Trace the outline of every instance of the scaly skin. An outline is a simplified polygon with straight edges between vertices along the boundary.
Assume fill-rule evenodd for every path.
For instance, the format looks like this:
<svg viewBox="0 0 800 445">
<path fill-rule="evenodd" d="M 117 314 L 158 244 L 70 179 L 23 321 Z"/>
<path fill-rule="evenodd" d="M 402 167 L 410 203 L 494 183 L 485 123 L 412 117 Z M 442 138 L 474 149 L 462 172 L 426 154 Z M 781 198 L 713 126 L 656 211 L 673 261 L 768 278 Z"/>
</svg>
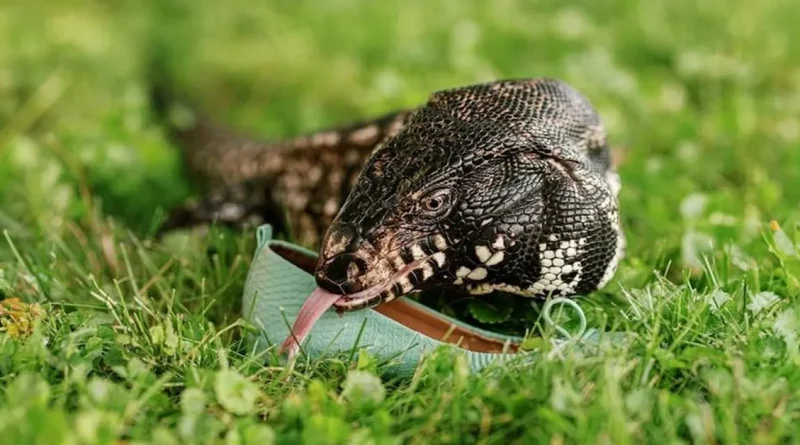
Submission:
<svg viewBox="0 0 800 445">
<path fill-rule="evenodd" d="M 437 92 L 424 106 L 367 123 L 273 144 L 257 143 L 231 135 L 201 119 L 196 125 L 173 133 L 182 143 L 189 168 L 219 189 L 210 198 L 175 211 L 167 227 L 173 228 L 217 219 L 233 225 L 258 214 L 258 222 L 273 222 L 282 209 L 288 227 L 301 243 L 321 249 L 315 276 L 319 287 L 344 296 L 334 305 L 340 310 L 359 309 L 430 288 L 456 288 L 476 295 L 500 290 L 527 297 L 572 296 L 588 293 L 607 284 L 624 252 L 624 237 L 619 223 L 618 204 L 619 179 L 613 167 L 603 125 L 590 103 L 569 85 L 550 79 L 498 81 Z"/>
<path fill-rule="evenodd" d="M 216 224 L 239 228 L 266 223 L 272 224 L 276 231 L 289 234 L 297 243 L 316 250 L 324 234 L 347 197 L 363 165 L 379 143 L 394 135 L 402 128 L 408 112 L 398 111 L 367 121 L 316 132 L 277 142 L 261 141 L 237 133 L 184 106 L 173 103 L 166 92 L 159 89 L 154 92 L 154 103 L 158 113 L 165 120 L 172 108 L 190 114 L 181 125 L 168 120 L 169 136 L 182 150 L 186 166 L 195 179 L 207 192 L 201 199 L 193 199 L 172 210 L 161 229 L 161 233 L 177 229 Z"/>
</svg>

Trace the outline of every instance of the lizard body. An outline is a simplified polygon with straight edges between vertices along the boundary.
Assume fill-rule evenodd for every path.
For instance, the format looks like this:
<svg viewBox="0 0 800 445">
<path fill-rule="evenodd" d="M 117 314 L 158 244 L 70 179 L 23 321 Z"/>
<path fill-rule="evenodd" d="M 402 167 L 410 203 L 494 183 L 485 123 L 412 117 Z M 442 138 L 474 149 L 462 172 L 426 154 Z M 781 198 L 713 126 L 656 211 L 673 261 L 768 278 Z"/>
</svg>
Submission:
<svg viewBox="0 0 800 445">
<path fill-rule="evenodd" d="M 236 226 L 244 221 L 267 222 L 288 229 L 297 241 L 321 252 L 315 275 L 318 285 L 327 292 L 343 295 L 334 305 L 340 310 L 354 310 L 434 287 L 453 287 L 477 295 L 499 290 L 529 297 L 570 296 L 587 293 L 605 285 L 614 273 L 624 250 L 624 237 L 619 223 L 618 202 L 619 180 L 611 160 L 604 127 L 590 103 L 570 86 L 555 80 L 542 78 L 491 82 L 437 92 L 420 108 L 389 114 L 378 119 L 275 143 L 259 142 L 234 133 L 198 116 L 185 128 L 173 128 L 171 134 L 183 149 L 187 165 L 212 190 L 207 197 L 174 210 L 164 228 L 171 229 L 215 221 Z"/>
<path fill-rule="evenodd" d="M 201 199 L 192 199 L 172 210 L 161 232 L 215 223 L 235 227 L 271 223 L 277 231 L 288 233 L 298 244 L 317 249 L 323 235 L 346 198 L 367 158 L 382 141 L 398 132 L 410 112 L 403 111 L 392 112 L 378 118 L 318 131 L 281 141 L 259 140 L 232 130 L 192 110 L 182 124 L 169 123 L 169 137 L 181 148 L 185 164 L 193 177 L 207 192 Z M 156 102 L 162 107 L 167 99 L 160 96 Z"/>
</svg>

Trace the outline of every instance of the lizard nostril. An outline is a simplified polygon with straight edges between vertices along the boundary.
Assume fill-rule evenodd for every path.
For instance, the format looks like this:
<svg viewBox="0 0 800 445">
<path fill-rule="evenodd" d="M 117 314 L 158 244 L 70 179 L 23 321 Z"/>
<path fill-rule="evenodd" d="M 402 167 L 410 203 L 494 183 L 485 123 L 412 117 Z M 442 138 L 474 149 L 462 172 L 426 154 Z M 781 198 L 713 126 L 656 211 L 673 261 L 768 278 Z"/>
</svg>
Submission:
<svg viewBox="0 0 800 445">
<path fill-rule="evenodd" d="M 367 268 L 366 262 L 361 258 L 353 254 L 345 253 L 336 256 L 327 262 L 324 268 L 323 273 L 324 277 L 331 281 L 341 285 L 347 282 L 354 280 L 363 274 Z"/>
</svg>

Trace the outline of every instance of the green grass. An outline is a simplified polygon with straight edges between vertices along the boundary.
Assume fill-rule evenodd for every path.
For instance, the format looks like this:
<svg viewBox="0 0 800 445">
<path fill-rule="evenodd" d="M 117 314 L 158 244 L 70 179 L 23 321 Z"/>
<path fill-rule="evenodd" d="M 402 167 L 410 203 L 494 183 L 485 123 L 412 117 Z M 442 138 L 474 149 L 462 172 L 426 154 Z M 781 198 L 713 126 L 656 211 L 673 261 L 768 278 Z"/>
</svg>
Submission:
<svg viewBox="0 0 800 445">
<path fill-rule="evenodd" d="M 27 0 L 0 5 L 0 231 L 0 295 L 40 303 L 44 313 L 29 331 L 24 323 L 6 324 L 0 336 L 0 441 L 4 443 L 400 443 L 791 443 L 799 440 L 800 394 L 800 203 L 800 5 L 795 1 L 695 0 L 523 1 L 307 1 L 207 0 L 129 1 Z M 504 77 L 554 76 L 571 83 L 592 100 L 607 123 L 622 164 L 622 213 L 629 252 L 611 286 L 580 301 L 594 328 L 632 333 L 632 342 L 586 355 L 577 350 L 527 367 L 500 368 L 469 376 L 461 360 L 443 351 L 425 360 L 411 381 L 387 379 L 370 358 L 315 360 L 292 369 L 262 366 L 240 339 L 245 330 L 237 307 L 254 242 L 253 235 L 174 236 L 161 243 L 150 238 L 160 212 L 193 193 L 177 155 L 147 107 L 145 68 L 154 51 L 172 54 L 170 68 L 185 90 L 222 120 L 254 134 L 277 137 L 421 103 L 433 90 Z M 213 259 L 205 255 L 210 244 L 220 251 Z"/>
</svg>

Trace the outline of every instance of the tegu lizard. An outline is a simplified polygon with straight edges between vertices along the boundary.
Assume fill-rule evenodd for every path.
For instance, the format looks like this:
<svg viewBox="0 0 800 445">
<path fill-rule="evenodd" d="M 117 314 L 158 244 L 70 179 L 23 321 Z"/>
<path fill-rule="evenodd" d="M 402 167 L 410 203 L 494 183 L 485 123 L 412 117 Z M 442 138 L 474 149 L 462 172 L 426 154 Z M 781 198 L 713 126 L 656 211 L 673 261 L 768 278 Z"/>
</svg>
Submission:
<svg viewBox="0 0 800 445">
<path fill-rule="evenodd" d="M 612 277 L 623 254 L 625 245 L 618 212 L 619 177 L 612 162 L 603 123 L 589 101 L 572 87 L 558 80 L 540 78 L 495 81 L 434 92 L 423 106 L 359 123 L 276 142 L 261 142 L 234 133 L 198 116 L 187 127 L 171 127 L 171 133 L 182 147 L 188 167 L 212 190 L 207 197 L 174 210 L 164 228 L 169 229 L 213 222 L 238 225 L 246 221 L 265 222 L 287 229 L 297 242 L 320 250 L 314 278 L 320 288 L 311 299 L 317 301 L 316 313 L 332 305 L 341 311 L 361 309 L 429 288 L 456 288 L 477 295 L 499 290 L 530 298 L 583 295 L 604 286 Z"/>
</svg>

